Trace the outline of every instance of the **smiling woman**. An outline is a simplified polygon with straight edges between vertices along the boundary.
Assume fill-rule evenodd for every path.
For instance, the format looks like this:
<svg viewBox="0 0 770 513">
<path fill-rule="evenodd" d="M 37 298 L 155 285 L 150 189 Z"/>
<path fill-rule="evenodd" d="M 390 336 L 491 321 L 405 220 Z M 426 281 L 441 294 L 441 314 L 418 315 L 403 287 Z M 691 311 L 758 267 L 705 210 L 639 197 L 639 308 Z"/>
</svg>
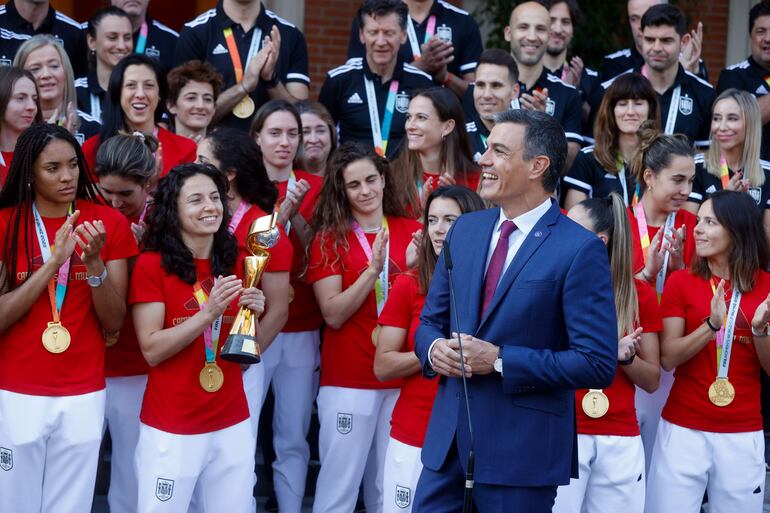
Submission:
<svg viewBox="0 0 770 513">
<path fill-rule="evenodd" d="M 87 140 L 82 148 L 89 164 L 93 166 L 96 154 L 100 144 L 121 131 L 136 132 L 155 135 L 160 143 L 160 149 L 156 154 L 156 159 L 162 159 L 161 177 L 178 164 L 194 162 L 196 146 L 195 142 L 172 133 L 156 124 L 161 120 L 166 94 L 166 82 L 157 62 L 152 58 L 139 54 L 131 54 L 118 63 L 110 77 L 102 127 L 100 134 Z"/>
<path fill-rule="evenodd" d="M 0 185 L 4 184 L 13 158 L 15 145 L 21 133 L 33 123 L 42 121 L 40 105 L 37 88 L 34 78 L 30 73 L 15 67 L 2 67 L 0 71 Z"/>
</svg>

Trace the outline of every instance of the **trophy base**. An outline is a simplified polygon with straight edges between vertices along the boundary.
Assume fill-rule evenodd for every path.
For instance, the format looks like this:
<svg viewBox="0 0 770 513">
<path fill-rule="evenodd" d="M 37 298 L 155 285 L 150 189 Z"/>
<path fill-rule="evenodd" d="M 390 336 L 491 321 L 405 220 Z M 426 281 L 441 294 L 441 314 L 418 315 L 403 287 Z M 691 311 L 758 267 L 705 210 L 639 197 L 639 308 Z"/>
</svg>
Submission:
<svg viewBox="0 0 770 513">
<path fill-rule="evenodd" d="M 224 360 L 246 365 L 260 363 L 261 359 L 259 346 L 254 337 L 248 335 L 238 334 L 230 334 L 225 344 L 220 353 L 220 357 Z"/>
</svg>

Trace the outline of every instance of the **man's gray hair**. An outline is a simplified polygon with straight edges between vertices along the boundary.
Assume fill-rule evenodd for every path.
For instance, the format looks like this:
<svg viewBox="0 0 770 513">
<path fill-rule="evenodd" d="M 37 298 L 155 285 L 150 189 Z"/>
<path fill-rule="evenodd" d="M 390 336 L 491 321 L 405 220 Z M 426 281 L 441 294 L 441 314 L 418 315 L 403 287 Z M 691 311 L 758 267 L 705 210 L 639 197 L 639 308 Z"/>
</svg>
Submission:
<svg viewBox="0 0 770 513">
<path fill-rule="evenodd" d="M 539 156 L 548 157 L 550 164 L 543 177 L 543 188 L 550 193 L 555 191 L 562 174 L 567 159 L 567 142 L 563 128 L 553 117 L 543 112 L 519 109 L 512 109 L 497 114 L 495 118 L 496 125 L 507 123 L 514 123 L 525 127 L 523 146 L 524 150 L 522 158 L 527 161 Z"/>
</svg>

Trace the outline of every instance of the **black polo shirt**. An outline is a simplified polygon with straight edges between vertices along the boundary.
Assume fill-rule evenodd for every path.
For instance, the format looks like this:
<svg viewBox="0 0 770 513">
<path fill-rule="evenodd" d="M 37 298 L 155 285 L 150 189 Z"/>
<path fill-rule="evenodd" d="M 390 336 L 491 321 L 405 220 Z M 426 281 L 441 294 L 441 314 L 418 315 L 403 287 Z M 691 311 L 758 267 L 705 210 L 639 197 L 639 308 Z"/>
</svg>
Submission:
<svg viewBox="0 0 770 513">
<path fill-rule="evenodd" d="M 399 57 L 391 80 L 383 83 L 379 77 L 370 70 L 365 58 L 352 58 L 344 65 L 329 71 L 319 94 L 319 101 L 326 107 L 337 124 L 340 142 L 356 141 L 370 146 L 374 145 L 365 84 L 365 77 L 373 82 L 380 121 L 382 123 L 391 82 L 396 79 L 399 83 L 386 154 L 387 158 L 392 158 L 397 154 L 405 134 L 405 120 L 411 94 L 415 91 L 431 87 L 432 79 L 428 74 L 405 62 Z"/>
<path fill-rule="evenodd" d="M 600 80 L 603 82 L 611 79 L 631 68 L 636 69 L 640 68 L 644 64 L 644 60 L 642 56 L 637 50 L 635 46 L 623 49 L 608 55 L 604 56 L 600 69 Z M 697 75 L 704 80 L 708 81 L 708 72 L 704 61 L 699 58 L 699 69 Z"/>
<path fill-rule="evenodd" d="M 37 30 L 25 19 L 18 12 L 12 0 L 0 7 L 0 65 L 10 66 L 18 49 L 22 43 L 37 34 L 51 34 L 62 44 L 68 55 L 72 65 L 75 76 L 86 74 L 88 67 L 87 57 L 88 53 L 85 36 L 79 23 L 50 7 L 46 18 Z"/>
<path fill-rule="evenodd" d="M 711 196 L 715 192 L 722 190 L 721 178 L 709 173 L 706 168 L 704 154 L 699 154 L 695 156 L 696 170 L 692 191 L 689 196 L 688 201 L 700 204 Z M 759 187 L 750 187 L 748 193 L 756 203 L 758 208 L 762 211 L 770 208 L 770 162 L 764 160 L 760 160 L 760 165 L 763 171 L 765 178 L 764 183 Z M 731 168 L 728 173 L 731 178 L 735 174 Z"/>
<path fill-rule="evenodd" d="M 550 73 L 544 66 L 542 72 L 532 89 L 540 91 L 548 88 L 548 97 L 546 105 L 546 112 L 558 120 L 564 130 L 567 141 L 581 144 L 585 141 L 582 136 L 582 102 L 579 91 L 573 86 L 564 82 L 559 78 Z M 527 90 L 525 83 L 519 82 L 520 88 L 520 94 L 532 94 L 531 90 Z M 518 101 L 514 100 L 512 107 L 517 108 Z"/>
<path fill-rule="evenodd" d="M 710 139 L 711 109 L 716 96 L 712 84 L 685 70 L 682 66 L 678 64 L 678 71 L 673 84 L 663 95 L 658 94 L 661 122 L 661 129 L 665 131 L 670 113 L 676 116 L 673 129 L 670 133 L 684 133 L 697 148 L 708 148 Z M 604 93 L 615 79 L 611 79 L 601 84 L 592 103 L 592 114 L 597 111 Z M 671 109 L 672 100 L 677 93 L 679 88 L 679 97 L 677 109 Z M 641 71 L 641 67 L 627 70 L 625 73 Z"/>
<path fill-rule="evenodd" d="M 589 146 L 582 149 L 577 155 L 570 169 L 562 179 L 562 190 L 565 195 L 568 188 L 584 193 L 590 197 L 601 198 L 606 197 L 613 192 L 619 194 L 627 205 L 631 204 L 636 185 L 635 180 L 631 173 L 628 165 L 624 165 L 625 191 L 617 169 L 605 169 L 596 159 L 594 153 L 594 146 Z"/>
<path fill-rule="evenodd" d="M 454 47 L 454 60 L 446 66 L 448 71 L 460 77 L 467 73 L 475 72 L 479 56 L 484 49 L 479 27 L 472 15 L 443 0 L 435 0 L 432 5 L 429 15 L 420 23 L 412 19 L 418 45 L 423 45 L 430 17 L 435 16 L 435 27 L 434 34 L 445 40 L 451 40 Z M 356 15 L 352 24 L 348 48 L 348 58 L 365 57 L 365 48 L 359 38 L 360 26 Z M 414 52 L 408 37 L 406 42 L 400 47 L 399 56 L 406 62 L 410 63 L 414 61 Z"/>
<path fill-rule="evenodd" d="M 88 114 L 79 110 L 78 111 L 79 127 L 77 131 L 74 135 L 75 137 L 82 146 L 86 139 L 98 134 L 101 128 L 101 120 L 94 118 Z"/>
<path fill-rule="evenodd" d="M 174 54 L 179 35 L 176 31 L 152 18 L 147 14 L 146 21 L 148 25 L 148 34 L 144 54 L 159 61 L 164 71 L 167 72 L 174 67 Z M 137 41 L 140 33 L 140 29 L 133 34 L 133 48 L 136 49 Z"/>
<path fill-rule="evenodd" d="M 598 72 L 585 66 L 582 71 L 579 85 L 577 87 L 583 101 L 590 105 L 590 101 L 596 89 L 600 85 Z M 590 120 L 590 116 L 582 116 L 582 126 L 581 133 L 586 143 L 593 144 L 593 132 Z M 549 72 L 554 76 L 561 77 L 564 68 L 564 64 L 557 69 Z"/>
<path fill-rule="evenodd" d="M 242 27 L 231 20 L 225 13 L 220 0 L 215 8 L 204 13 L 185 25 L 177 44 L 174 61 L 174 66 L 196 58 L 208 62 L 223 75 L 225 90 L 236 84 L 235 72 L 224 35 L 224 28 L 232 29 L 244 71 L 247 65 L 246 61 L 255 31 L 261 31 L 261 35 L 258 39 L 260 49 L 262 39 L 269 34 L 274 25 L 278 27 L 281 39 L 280 55 L 276 64 L 276 75 L 282 83 L 296 82 L 309 85 L 308 60 L 307 48 L 304 36 L 297 27 L 262 6 L 254 27 L 248 32 L 244 32 Z M 261 82 L 250 95 L 257 108 L 269 100 L 268 91 Z M 221 123 L 226 125 L 248 130 L 252 119 L 240 119 L 230 113 Z"/>
<path fill-rule="evenodd" d="M 756 97 L 764 96 L 770 92 L 770 87 L 765 81 L 765 77 L 770 76 L 770 70 L 765 69 L 756 62 L 750 55 L 746 60 L 742 61 L 723 70 L 720 74 L 716 89 L 717 95 L 729 88 L 734 88 L 748 92 L 752 94 Z M 762 159 L 770 160 L 770 121 L 763 126 L 762 135 L 762 145 L 760 155 Z"/>
<path fill-rule="evenodd" d="M 79 110 L 101 123 L 106 91 L 101 88 L 97 79 L 96 72 L 93 70 L 86 76 L 75 79 L 76 96 Z"/>
<path fill-rule="evenodd" d="M 476 116 L 466 123 L 466 130 L 468 135 L 473 161 L 478 163 L 487 148 L 487 142 L 486 142 L 490 132 L 482 121 L 478 115 Z"/>
</svg>

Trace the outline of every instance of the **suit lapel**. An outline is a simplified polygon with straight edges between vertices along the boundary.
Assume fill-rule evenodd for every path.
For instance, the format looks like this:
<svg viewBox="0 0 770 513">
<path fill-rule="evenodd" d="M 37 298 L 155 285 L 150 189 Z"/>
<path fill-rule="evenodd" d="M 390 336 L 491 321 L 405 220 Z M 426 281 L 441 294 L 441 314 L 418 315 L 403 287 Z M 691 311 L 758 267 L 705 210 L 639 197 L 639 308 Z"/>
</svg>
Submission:
<svg viewBox="0 0 770 513">
<path fill-rule="evenodd" d="M 550 208 L 541 218 L 532 229 L 517 252 L 511 263 L 505 271 L 501 280 L 496 289 L 491 302 L 478 326 L 481 327 L 494 309 L 495 309 L 523 268 L 545 240 L 549 237 L 551 231 L 549 227 L 555 223 L 560 213 L 558 206 L 554 203 Z"/>
<path fill-rule="evenodd" d="M 485 265 L 489 250 L 489 243 L 495 226 L 499 218 L 499 209 L 493 209 L 489 212 L 495 212 L 494 216 L 487 220 L 486 229 L 472 232 L 476 237 L 475 243 L 468 244 L 467 248 L 478 248 L 474 253 L 469 276 L 460 276 L 456 278 L 463 281 L 468 280 L 469 285 L 466 290 L 470 291 L 468 299 L 468 306 L 469 308 L 468 315 L 464 317 L 472 322 L 470 326 L 460 326 L 468 333 L 473 333 L 479 324 L 479 319 L 481 308 L 484 287 Z"/>
</svg>

